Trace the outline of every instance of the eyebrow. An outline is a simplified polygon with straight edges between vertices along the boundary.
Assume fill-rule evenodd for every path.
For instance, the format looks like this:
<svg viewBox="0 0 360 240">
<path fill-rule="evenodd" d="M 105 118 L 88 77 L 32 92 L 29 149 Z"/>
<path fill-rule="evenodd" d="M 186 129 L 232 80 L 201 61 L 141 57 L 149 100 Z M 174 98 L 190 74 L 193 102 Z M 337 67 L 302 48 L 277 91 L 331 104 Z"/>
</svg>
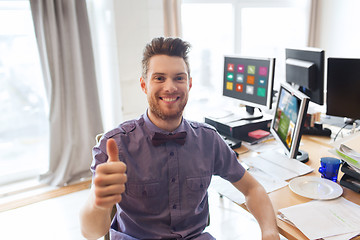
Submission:
<svg viewBox="0 0 360 240">
<path fill-rule="evenodd" d="M 151 75 L 167 75 L 167 74 L 160 72 L 156 72 Z M 187 73 L 185 72 L 180 72 L 175 74 L 176 76 L 181 75 L 187 75 Z"/>
</svg>

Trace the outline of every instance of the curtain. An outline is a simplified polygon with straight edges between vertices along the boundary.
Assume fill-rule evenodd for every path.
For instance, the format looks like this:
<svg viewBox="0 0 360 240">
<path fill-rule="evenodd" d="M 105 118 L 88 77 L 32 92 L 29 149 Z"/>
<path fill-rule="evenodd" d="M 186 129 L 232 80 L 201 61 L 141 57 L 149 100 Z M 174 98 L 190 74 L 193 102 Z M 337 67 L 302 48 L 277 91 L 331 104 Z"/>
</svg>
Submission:
<svg viewBox="0 0 360 240">
<path fill-rule="evenodd" d="M 164 36 L 167 37 L 181 37 L 181 0 L 163 0 L 164 18 Z"/>
<path fill-rule="evenodd" d="M 49 168 L 48 172 L 40 176 L 41 181 L 51 185 L 62 186 L 91 175 L 89 169 L 92 161 L 91 150 L 95 143 L 95 136 L 103 131 L 100 110 L 91 40 L 86 5 L 86 1 L 72 0 L 30 0 L 31 7 L 35 30 L 43 72 L 49 105 L 50 137 L 50 145 Z"/>
<path fill-rule="evenodd" d="M 316 41 L 316 23 L 317 19 L 316 19 L 318 8 L 318 0 L 310 0 L 309 15 L 309 29 L 308 46 L 311 47 L 315 47 Z"/>
</svg>

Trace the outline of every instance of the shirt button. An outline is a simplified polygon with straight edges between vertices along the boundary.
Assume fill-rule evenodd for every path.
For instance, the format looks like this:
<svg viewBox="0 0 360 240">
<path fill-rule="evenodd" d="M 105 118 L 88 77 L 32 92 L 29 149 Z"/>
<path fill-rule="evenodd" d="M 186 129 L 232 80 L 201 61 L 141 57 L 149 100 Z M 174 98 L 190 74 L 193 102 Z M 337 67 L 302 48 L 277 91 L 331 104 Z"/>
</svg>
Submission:
<svg viewBox="0 0 360 240">
<path fill-rule="evenodd" d="M 170 152 L 170 156 L 173 156 L 174 154 L 174 152 Z"/>
<path fill-rule="evenodd" d="M 173 206 L 173 209 L 176 209 L 177 207 L 175 203 Z"/>
<path fill-rule="evenodd" d="M 176 180 L 177 179 L 173 178 L 170 180 L 174 183 Z"/>
</svg>

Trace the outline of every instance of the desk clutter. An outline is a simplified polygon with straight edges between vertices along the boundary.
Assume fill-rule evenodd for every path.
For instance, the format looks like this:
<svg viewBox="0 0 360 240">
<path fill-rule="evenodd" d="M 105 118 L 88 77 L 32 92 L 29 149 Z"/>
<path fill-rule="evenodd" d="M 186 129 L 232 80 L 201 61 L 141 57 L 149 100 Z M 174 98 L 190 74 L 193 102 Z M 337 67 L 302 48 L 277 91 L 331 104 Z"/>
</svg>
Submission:
<svg viewBox="0 0 360 240">
<path fill-rule="evenodd" d="M 360 234 L 360 206 L 342 197 L 331 200 L 313 200 L 309 202 L 292 206 L 287 208 L 279 209 L 278 218 L 296 227 L 307 237 L 311 240 L 316 239 L 332 240 L 349 239 Z"/>
<path fill-rule="evenodd" d="M 337 148 L 336 147 L 334 153 L 341 158 L 344 162 L 341 168 L 341 170 L 344 174 L 340 180 L 340 185 L 341 185 L 350 189 L 356 192 L 360 193 L 360 153 L 357 152 L 351 148 L 346 145 L 342 144 Z"/>
</svg>

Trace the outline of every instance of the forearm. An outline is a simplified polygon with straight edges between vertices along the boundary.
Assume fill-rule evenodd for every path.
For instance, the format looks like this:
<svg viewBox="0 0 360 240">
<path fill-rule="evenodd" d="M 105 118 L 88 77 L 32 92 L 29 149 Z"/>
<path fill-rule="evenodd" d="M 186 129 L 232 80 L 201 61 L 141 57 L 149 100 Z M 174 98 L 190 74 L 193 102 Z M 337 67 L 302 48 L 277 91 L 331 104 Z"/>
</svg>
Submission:
<svg viewBox="0 0 360 240">
<path fill-rule="evenodd" d="M 83 207 L 80 212 L 80 219 L 81 231 L 84 237 L 89 240 L 92 239 L 97 239 L 103 236 L 109 231 L 111 223 L 110 215 L 111 213 L 111 209 L 96 208 L 94 202 L 94 194 L 92 188 L 90 195 L 87 201 Z"/>
<path fill-rule="evenodd" d="M 257 188 L 252 190 L 257 192 L 249 195 L 246 199 L 246 205 L 248 209 L 256 219 L 258 222 L 261 229 L 263 237 L 264 235 L 275 233 L 276 235 L 278 231 L 277 228 L 276 217 L 270 200 L 268 196 L 263 188 Z"/>
<path fill-rule="evenodd" d="M 276 218 L 272 204 L 264 188 L 246 171 L 244 175 L 238 182 L 232 184 L 245 195 L 246 199 L 246 205 L 248 209 L 257 220 L 261 229 L 262 235 L 262 239 L 265 240 L 271 239 L 272 240 L 278 240 L 279 236 L 277 227 Z"/>
</svg>

